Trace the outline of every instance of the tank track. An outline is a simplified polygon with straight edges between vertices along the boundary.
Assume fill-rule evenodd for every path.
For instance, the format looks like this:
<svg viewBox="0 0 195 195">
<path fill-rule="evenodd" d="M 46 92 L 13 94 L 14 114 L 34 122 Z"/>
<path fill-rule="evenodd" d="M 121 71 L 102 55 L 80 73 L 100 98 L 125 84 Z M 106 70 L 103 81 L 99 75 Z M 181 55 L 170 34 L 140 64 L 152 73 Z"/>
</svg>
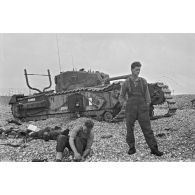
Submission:
<svg viewBox="0 0 195 195">
<path fill-rule="evenodd" d="M 166 117 L 173 116 L 176 112 L 177 109 L 176 102 L 173 98 L 172 94 L 171 96 L 171 91 L 168 86 L 163 84 L 164 83 L 157 83 L 157 84 L 161 89 L 164 93 L 165 102 L 167 105 L 168 110 L 166 114 L 163 116 Z"/>
<path fill-rule="evenodd" d="M 164 102 L 161 103 L 156 106 L 159 106 L 163 104 L 167 104 L 166 109 L 167 109 L 167 113 L 163 115 L 154 116 L 154 112 L 152 111 L 153 113 L 151 117 L 151 120 L 157 119 L 165 117 L 169 117 L 173 116 L 176 112 L 177 108 L 175 100 L 174 100 L 172 95 L 171 94 L 171 90 L 167 87 L 169 86 L 162 84 L 164 83 L 157 82 L 159 83 L 156 83 L 159 88 L 161 89 L 164 94 Z M 112 122 L 118 122 L 122 121 L 125 117 L 125 105 L 124 105 L 119 113 L 113 118 Z"/>
<path fill-rule="evenodd" d="M 52 96 L 66 94 L 76 93 L 83 92 L 105 92 L 110 91 L 115 87 L 119 87 L 120 83 L 121 82 L 115 82 L 117 83 L 113 83 L 104 87 L 101 87 L 101 86 L 98 88 L 92 87 L 82 88 L 71 90 L 65 91 L 54 93 L 49 93 L 45 95 L 47 96 Z"/>
</svg>

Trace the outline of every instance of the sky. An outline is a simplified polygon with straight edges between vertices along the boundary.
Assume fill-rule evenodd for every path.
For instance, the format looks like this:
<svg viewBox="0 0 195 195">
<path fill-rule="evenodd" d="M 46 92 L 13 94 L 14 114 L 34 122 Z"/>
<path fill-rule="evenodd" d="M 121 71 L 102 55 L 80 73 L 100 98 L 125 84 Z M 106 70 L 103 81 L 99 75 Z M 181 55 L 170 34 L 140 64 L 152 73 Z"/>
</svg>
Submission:
<svg viewBox="0 0 195 195">
<path fill-rule="evenodd" d="M 28 90 L 25 80 L 24 73 L 25 67 L 28 73 L 47 74 L 47 69 L 49 69 L 52 77 L 52 88 L 54 88 L 54 76 L 60 73 L 60 71 L 69 71 L 75 69 L 85 68 L 85 70 L 89 70 L 100 71 L 110 75 L 110 77 L 130 74 L 130 64 L 135 61 L 140 61 L 142 65 L 140 76 L 144 77 L 149 83 L 162 82 L 168 85 L 173 94 L 195 94 L 195 34 L 173 34 L 145 33 L 107 34 L 102 33 L 96 34 L 82 34 L 76 33 L 72 34 L 64 33 L 59 34 L 49 33 L 35 34 L 25 33 L 6 34 L 0 33 L 0 94 L 12 90 Z M 47 77 L 29 76 L 29 82 L 31 86 L 41 89 L 49 85 L 49 81 Z M 59 57 L 58 54 L 57 39 L 59 48 Z"/>
</svg>

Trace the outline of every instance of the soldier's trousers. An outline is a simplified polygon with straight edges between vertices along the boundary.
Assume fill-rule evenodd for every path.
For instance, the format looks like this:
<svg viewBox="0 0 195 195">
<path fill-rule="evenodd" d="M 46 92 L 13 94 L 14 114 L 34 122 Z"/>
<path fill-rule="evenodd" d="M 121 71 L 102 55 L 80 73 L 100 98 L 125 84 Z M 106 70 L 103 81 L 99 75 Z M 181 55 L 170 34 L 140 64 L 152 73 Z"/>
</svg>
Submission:
<svg viewBox="0 0 195 195">
<path fill-rule="evenodd" d="M 67 149 L 68 147 L 69 151 L 73 151 L 72 150 L 69 144 L 69 136 L 65 135 L 59 135 L 57 139 L 56 151 L 59 152 L 63 152 L 66 147 Z M 77 136 L 74 141 L 76 149 L 77 149 L 78 153 L 80 153 L 81 157 L 82 156 L 87 144 L 87 140 L 79 137 Z"/>
<path fill-rule="evenodd" d="M 150 148 L 151 149 L 157 147 L 157 143 L 154 136 L 151 126 L 149 114 L 149 108 L 146 103 L 143 97 L 139 96 L 133 96 L 129 98 L 126 105 L 126 122 L 127 132 L 126 139 L 127 143 L 129 146 L 129 148 L 135 147 L 134 127 L 135 122 L 137 119 L 144 135 L 146 142 Z"/>
</svg>

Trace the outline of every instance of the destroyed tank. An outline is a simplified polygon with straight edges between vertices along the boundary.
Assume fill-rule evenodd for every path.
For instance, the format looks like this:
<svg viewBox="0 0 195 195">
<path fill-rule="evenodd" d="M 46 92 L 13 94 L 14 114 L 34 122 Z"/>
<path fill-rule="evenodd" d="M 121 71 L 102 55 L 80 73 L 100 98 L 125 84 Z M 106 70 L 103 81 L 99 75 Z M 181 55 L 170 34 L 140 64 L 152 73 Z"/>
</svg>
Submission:
<svg viewBox="0 0 195 195">
<path fill-rule="evenodd" d="M 26 96 L 23 94 L 16 94 L 12 96 L 9 103 L 11 106 L 12 113 L 15 118 L 25 121 L 34 120 L 41 120 L 53 117 L 72 115 L 79 117 L 92 117 L 98 120 L 104 120 L 108 122 L 117 122 L 123 120 L 125 115 L 124 114 L 125 107 L 122 107 L 119 100 L 120 89 L 124 79 L 128 78 L 129 75 L 125 75 L 111 78 L 106 74 L 100 72 L 86 71 L 83 68 L 78 71 L 73 70 L 71 71 L 61 72 L 60 74 L 55 76 L 55 90 L 49 90 L 52 84 L 50 73 L 48 69 L 48 75 L 42 75 L 49 77 L 49 86 L 43 89 L 42 91 L 36 88 L 32 88 L 29 84 L 28 75 L 35 75 L 33 74 L 28 74 L 24 69 L 27 86 L 31 89 L 38 92 L 32 95 Z M 171 95 L 171 92 L 168 87 L 162 83 L 152 83 L 148 85 L 152 103 L 150 107 L 150 118 L 156 118 L 154 110 L 155 106 L 166 104 L 166 113 L 162 116 L 172 116 L 177 110 L 175 102 Z"/>
</svg>

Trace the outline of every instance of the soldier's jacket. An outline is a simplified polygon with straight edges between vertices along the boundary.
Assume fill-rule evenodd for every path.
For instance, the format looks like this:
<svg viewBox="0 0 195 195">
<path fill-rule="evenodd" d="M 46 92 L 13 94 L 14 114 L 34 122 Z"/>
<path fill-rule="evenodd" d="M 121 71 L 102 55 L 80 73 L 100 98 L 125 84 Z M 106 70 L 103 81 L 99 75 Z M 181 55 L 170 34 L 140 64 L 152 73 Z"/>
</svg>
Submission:
<svg viewBox="0 0 195 195">
<path fill-rule="evenodd" d="M 121 102 L 122 106 L 127 99 L 128 98 L 132 95 L 133 95 L 132 84 L 132 82 L 135 86 L 140 85 L 142 90 L 141 89 L 142 93 L 142 94 L 145 99 L 146 103 L 149 104 L 151 103 L 151 100 L 149 91 L 147 82 L 144 78 L 140 77 L 139 77 L 135 80 L 132 76 L 131 74 L 122 85 L 121 88 L 121 90 L 119 98 L 120 104 Z"/>
</svg>

